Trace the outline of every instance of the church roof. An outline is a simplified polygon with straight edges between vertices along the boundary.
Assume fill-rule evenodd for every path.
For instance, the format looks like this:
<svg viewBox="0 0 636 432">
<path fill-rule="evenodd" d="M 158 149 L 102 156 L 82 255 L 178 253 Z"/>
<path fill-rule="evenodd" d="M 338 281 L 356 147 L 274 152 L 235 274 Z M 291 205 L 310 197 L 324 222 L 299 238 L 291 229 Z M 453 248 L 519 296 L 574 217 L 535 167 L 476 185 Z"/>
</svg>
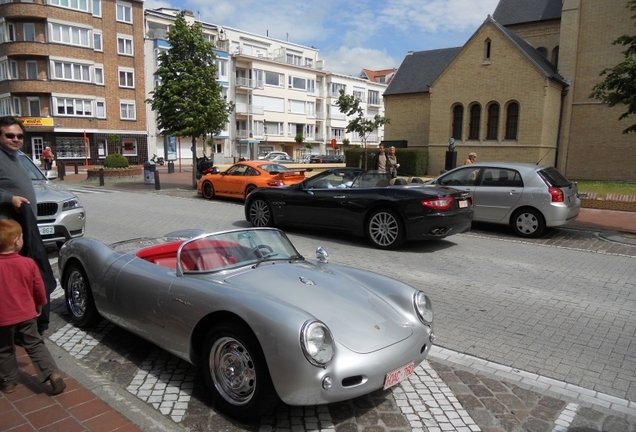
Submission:
<svg viewBox="0 0 636 432">
<path fill-rule="evenodd" d="M 563 0 L 500 0 L 494 12 L 493 17 L 496 21 L 505 26 L 517 24 L 534 22 L 547 20 L 560 19 L 563 5 Z"/>
<path fill-rule="evenodd" d="M 461 49 L 461 47 L 413 52 L 409 52 L 403 61 L 385 92 L 384 95 L 392 95 L 399 94 L 428 92 L 431 84 L 437 77 L 448 65 Z"/>
</svg>

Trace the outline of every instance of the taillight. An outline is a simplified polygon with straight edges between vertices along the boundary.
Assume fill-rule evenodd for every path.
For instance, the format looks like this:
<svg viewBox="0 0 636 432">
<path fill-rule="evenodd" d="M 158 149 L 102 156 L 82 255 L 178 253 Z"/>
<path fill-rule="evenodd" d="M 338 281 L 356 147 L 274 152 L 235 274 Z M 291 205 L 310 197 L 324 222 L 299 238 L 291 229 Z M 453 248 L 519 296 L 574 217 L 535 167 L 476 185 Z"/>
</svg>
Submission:
<svg viewBox="0 0 636 432">
<path fill-rule="evenodd" d="M 551 201 L 554 202 L 564 202 L 564 194 L 562 190 L 560 188 L 550 187 L 548 191 L 551 196 Z"/>
<path fill-rule="evenodd" d="M 284 186 L 284 182 L 280 180 L 279 180 L 268 181 L 267 185 L 271 187 L 277 187 Z"/>
<path fill-rule="evenodd" d="M 429 208 L 436 210 L 448 210 L 452 205 L 455 200 L 453 196 L 443 196 L 445 197 L 430 198 L 421 200 L 422 205 Z"/>
</svg>

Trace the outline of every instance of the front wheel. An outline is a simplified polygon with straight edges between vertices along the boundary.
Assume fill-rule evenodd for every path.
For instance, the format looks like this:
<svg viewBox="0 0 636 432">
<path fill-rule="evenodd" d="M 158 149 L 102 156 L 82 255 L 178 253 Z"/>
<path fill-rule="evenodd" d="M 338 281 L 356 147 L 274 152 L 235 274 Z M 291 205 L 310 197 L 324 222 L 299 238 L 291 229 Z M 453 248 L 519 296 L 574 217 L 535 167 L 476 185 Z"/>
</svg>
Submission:
<svg viewBox="0 0 636 432">
<path fill-rule="evenodd" d="M 250 193 L 256 189 L 257 188 L 253 185 L 249 185 L 245 190 L 245 198 L 247 198 L 247 197 Z"/>
<path fill-rule="evenodd" d="M 77 326 L 81 328 L 89 327 L 98 323 L 101 319 L 96 308 L 89 281 L 84 270 L 80 264 L 75 263 L 70 265 L 66 272 L 63 284 L 65 295 L 66 308 L 72 322 Z"/>
<path fill-rule="evenodd" d="M 387 209 L 379 209 L 372 213 L 367 222 L 366 232 L 369 239 L 375 247 L 382 249 L 394 249 L 402 245 L 405 241 L 405 232 L 399 217 L 393 210 Z"/>
<path fill-rule="evenodd" d="M 540 236 L 544 232 L 546 225 L 543 216 L 538 210 L 532 209 L 523 209 L 516 212 L 511 219 L 511 226 L 515 234 L 521 237 L 532 238 Z"/>
<path fill-rule="evenodd" d="M 202 194 L 204 198 L 208 199 L 212 199 L 216 196 L 215 195 L 214 187 L 212 183 L 208 181 L 207 181 L 203 183 L 202 188 Z"/>
<path fill-rule="evenodd" d="M 273 217 L 271 207 L 269 203 L 265 199 L 261 198 L 256 198 L 250 202 L 249 207 L 249 220 L 253 226 L 258 227 L 269 227 L 274 226 Z"/>
<path fill-rule="evenodd" d="M 279 399 L 272 383 L 264 355 L 256 338 L 249 328 L 241 324 L 227 322 L 219 324 L 211 330 L 205 338 L 203 356 L 203 370 L 205 382 L 213 397 L 219 409 L 232 416 L 239 418 L 256 419 L 269 412 L 279 403 Z"/>
</svg>

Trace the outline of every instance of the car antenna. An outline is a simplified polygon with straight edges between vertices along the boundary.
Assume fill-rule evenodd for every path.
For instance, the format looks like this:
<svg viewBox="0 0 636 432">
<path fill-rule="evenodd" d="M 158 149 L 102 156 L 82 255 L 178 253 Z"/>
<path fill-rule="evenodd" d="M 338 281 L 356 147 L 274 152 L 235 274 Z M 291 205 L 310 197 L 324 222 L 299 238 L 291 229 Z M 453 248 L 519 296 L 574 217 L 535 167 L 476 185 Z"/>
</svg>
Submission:
<svg viewBox="0 0 636 432">
<path fill-rule="evenodd" d="M 543 155 L 545 156 L 542 156 L 536 164 L 536 165 L 540 165 L 539 164 L 545 157 L 546 156 L 550 153 L 551 149 L 550 149 Z"/>
</svg>

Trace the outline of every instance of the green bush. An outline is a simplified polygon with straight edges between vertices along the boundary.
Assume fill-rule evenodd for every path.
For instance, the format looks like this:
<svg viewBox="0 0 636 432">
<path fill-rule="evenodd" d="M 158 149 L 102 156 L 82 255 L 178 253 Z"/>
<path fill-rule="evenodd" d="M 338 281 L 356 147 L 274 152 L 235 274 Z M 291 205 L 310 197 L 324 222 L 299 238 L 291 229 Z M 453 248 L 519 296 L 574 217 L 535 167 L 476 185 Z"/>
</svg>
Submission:
<svg viewBox="0 0 636 432">
<path fill-rule="evenodd" d="M 400 167 L 398 170 L 398 176 L 424 176 L 427 174 L 428 160 L 428 149 L 422 147 L 418 148 L 396 148 L 396 157 Z M 355 167 L 360 167 L 365 168 L 364 159 L 365 150 L 361 148 L 345 149 L 346 166 Z M 367 169 L 371 169 L 373 158 L 377 152 L 377 147 L 370 148 L 366 150 L 367 160 Z"/>
<path fill-rule="evenodd" d="M 124 156 L 120 154 L 109 154 L 104 160 L 104 168 L 129 168 L 129 163 L 128 159 Z"/>
</svg>

